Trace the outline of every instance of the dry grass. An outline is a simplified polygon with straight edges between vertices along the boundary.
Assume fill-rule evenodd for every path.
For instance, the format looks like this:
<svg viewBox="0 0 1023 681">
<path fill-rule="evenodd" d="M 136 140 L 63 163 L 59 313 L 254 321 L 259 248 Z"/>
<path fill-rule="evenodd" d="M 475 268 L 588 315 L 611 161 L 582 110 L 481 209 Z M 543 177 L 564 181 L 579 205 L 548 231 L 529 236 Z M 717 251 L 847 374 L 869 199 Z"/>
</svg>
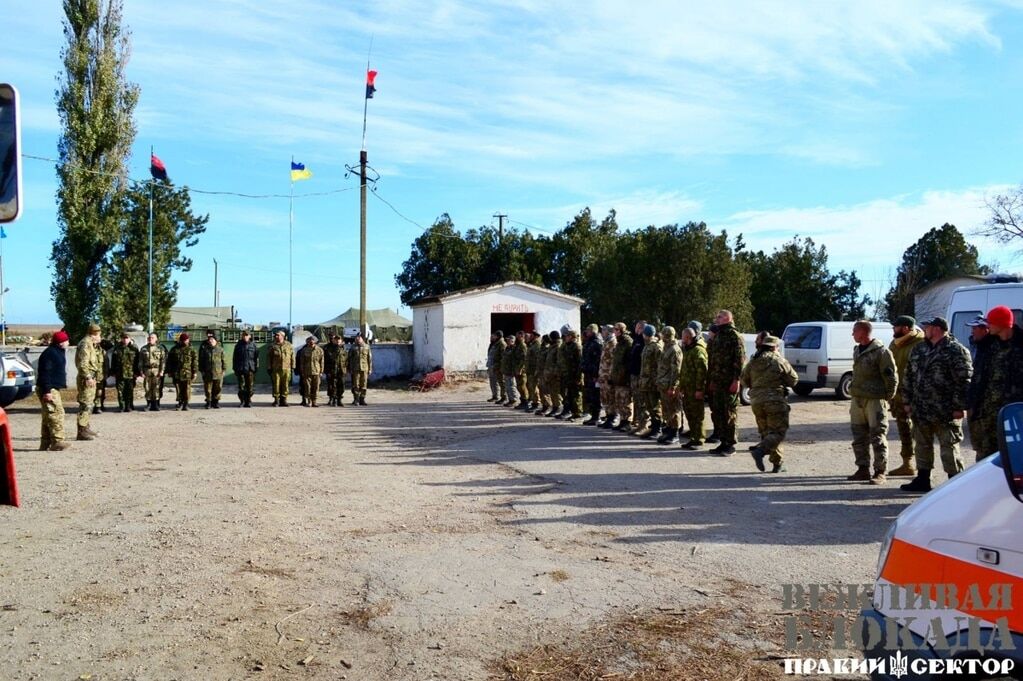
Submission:
<svg viewBox="0 0 1023 681">
<path fill-rule="evenodd" d="M 570 575 L 564 570 L 558 569 L 547 573 L 551 580 L 558 583 L 566 581 L 570 579 Z"/>
<path fill-rule="evenodd" d="M 372 604 L 368 604 L 352 610 L 342 612 L 340 616 L 342 623 L 364 629 L 368 629 L 370 624 L 375 620 L 390 613 L 392 609 L 391 603 L 387 601 L 382 601 Z"/>
<path fill-rule="evenodd" d="M 565 642 L 539 645 L 531 649 L 507 655 L 491 664 L 491 679 L 509 681 L 588 681 L 611 680 L 650 681 L 763 681 L 781 678 L 781 669 L 775 664 L 759 661 L 766 651 L 756 647 L 756 638 L 746 647 L 736 643 L 737 639 L 750 640 L 751 636 L 728 636 L 727 632 L 742 632 L 747 612 L 718 606 L 663 613 L 638 613 L 619 617 L 590 629 Z"/>
</svg>

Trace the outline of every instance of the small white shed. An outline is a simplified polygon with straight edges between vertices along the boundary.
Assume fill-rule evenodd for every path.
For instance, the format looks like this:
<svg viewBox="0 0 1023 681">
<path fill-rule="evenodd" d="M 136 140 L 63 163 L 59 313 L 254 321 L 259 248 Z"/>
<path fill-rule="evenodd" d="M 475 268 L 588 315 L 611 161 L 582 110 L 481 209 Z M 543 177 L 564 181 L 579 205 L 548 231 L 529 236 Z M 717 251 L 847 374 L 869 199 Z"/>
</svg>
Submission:
<svg viewBox="0 0 1023 681">
<path fill-rule="evenodd" d="M 484 371 L 491 332 L 497 330 L 513 334 L 519 330 L 530 331 L 535 329 L 547 333 L 569 324 L 579 331 L 581 299 L 523 282 L 509 281 L 418 299 L 410 304 L 413 314 L 413 342 L 414 366 L 417 371 L 429 371 L 439 366 L 450 372 Z"/>
</svg>

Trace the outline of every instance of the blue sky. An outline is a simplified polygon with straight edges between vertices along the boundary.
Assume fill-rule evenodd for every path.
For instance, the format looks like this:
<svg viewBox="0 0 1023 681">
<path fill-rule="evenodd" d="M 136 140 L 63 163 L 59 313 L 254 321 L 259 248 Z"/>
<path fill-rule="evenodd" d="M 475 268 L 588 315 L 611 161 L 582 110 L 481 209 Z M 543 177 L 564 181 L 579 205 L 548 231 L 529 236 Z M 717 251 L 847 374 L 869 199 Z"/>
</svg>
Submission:
<svg viewBox="0 0 1023 681">
<path fill-rule="evenodd" d="M 446 211 L 461 229 L 492 223 L 494 212 L 508 213 L 514 225 L 554 232 L 587 205 L 600 217 L 613 207 L 625 229 L 699 219 L 768 251 L 797 234 L 827 245 L 833 268 L 857 269 L 869 295 L 884 294 L 904 249 L 929 229 L 951 221 L 967 233 L 984 222 L 984 199 L 1022 181 L 1017 161 L 1023 136 L 1023 6 L 1010 2 L 569 2 L 560 0 L 331 2 L 327 0 L 178 0 L 161 3 L 126 0 L 125 19 L 134 43 L 127 77 L 142 87 L 131 176 L 146 178 L 151 144 L 175 183 L 206 190 L 287 195 L 291 156 L 313 170 L 313 179 L 295 184 L 296 195 L 353 187 L 353 191 L 295 199 L 295 323 L 320 322 L 358 303 L 358 190 L 343 168 L 359 159 L 367 48 L 371 41 L 378 92 L 369 104 L 368 159 L 381 176 L 377 193 L 410 220 L 425 227 Z M 195 267 L 180 276 L 180 305 L 211 305 L 214 257 L 220 262 L 221 303 L 234 304 L 245 321 L 260 323 L 288 318 L 288 201 L 193 194 L 194 209 L 210 215 L 208 230 L 191 253 Z M 60 2 L 43 0 L 6 9 L 0 78 L 21 90 L 25 154 L 55 158 L 58 123 L 53 96 L 62 40 Z M 53 163 L 24 161 L 26 210 L 4 241 L 7 320 L 13 323 L 57 321 L 49 293 L 49 245 L 56 236 Z M 399 307 L 393 279 L 420 229 L 372 195 L 369 200 L 369 307 Z M 1008 250 L 974 238 L 984 261 L 1012 271 L 1020 268 Z"/>
</svg>

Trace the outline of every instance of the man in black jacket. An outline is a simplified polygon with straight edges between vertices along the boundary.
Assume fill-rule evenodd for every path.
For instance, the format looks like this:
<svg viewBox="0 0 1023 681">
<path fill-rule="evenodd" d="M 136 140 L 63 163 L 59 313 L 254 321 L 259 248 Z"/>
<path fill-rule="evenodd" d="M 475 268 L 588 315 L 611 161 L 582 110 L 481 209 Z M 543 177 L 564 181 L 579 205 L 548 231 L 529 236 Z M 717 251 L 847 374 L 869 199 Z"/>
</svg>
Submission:
<svg viewBox="0 0 1023 681">
<path fill-rule="evenodd" d="M 600 389 L 598 378 L 603 342 L 599 334 L 599 327 L 595 324 L 591 324 L 583 331 L 584 343 L 580 368 L 584 378 L 584 388 L 583 393 L 584 409 L 589 412 L 589 418 L 581 423 L 583 425 L 597 425 L 599 420 L 601 408 Z"/>
<path fill-rule="evenodd" d="M 238 381 L 238 395 L 242 407 L 250 408 L 255 374 L 258 369 L 258 348 L 251 338 L 250 331 L 242 331 L 241 338 L 233 351 L 233 369 Z"/>
<path fill-rule="evenodd" d="M 640 377 L 642 365 L 642 356 L 645 345 L 642 333 L 647 324 L 646 320 L 638 320 L 634 327 L 634 331 L 631 335 L 632 343 L 628 358 L 628 368 L 632 401 L 632 414 L 637 417 L 643 410 L 643 394 L 640 388 Z M 636 424 L 620 425 L 614 429 L 629 432 L 636 428 Z"/>
<path fill-rule="evenodd" d="M 1000 408 L 1012 402 L 1023 400 L 1023 328 L 1014 323 L 1013 312 L 1006 306 L 998 306 L 991 309 L 984 318 L 989 330 L 989 334 L 976 343 L 976 356 L 966 400 L 969 431 L 977 462 L 998 451 L 997 419 Z"/>
<path fill-rule="evenodd" d="M 69 345 L 69 336 L 63 329 L 53 334 L 49 346 L 41 355 L 38 364 L 36 392 L 41 406 L 42 421 L 40 451 L 63 451 L 71 447 L 71 443 L 64 439 L 64 418 L 65 414 L 59 390 L 66 388 L 66 350 Z"/>
</svg>

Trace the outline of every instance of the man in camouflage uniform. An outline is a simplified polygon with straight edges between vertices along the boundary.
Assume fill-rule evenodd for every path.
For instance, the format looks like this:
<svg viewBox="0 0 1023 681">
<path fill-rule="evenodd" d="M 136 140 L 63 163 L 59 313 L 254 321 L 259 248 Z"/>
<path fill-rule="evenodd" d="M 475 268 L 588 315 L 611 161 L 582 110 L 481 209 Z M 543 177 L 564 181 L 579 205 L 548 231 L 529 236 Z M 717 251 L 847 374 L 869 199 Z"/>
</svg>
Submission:
<svg viewBox="0 0 1023 681">
<path fill-rule="evenodd" d="M 758 337 L 757 352 L 744 367 L 741 373 L 741 383 L 750 389 L 750 401 L 761 440 L 751 451 L 756 467 L 762 472 L 766 471 L 763 459 L 767 456 L 773 465 L 772 473 L 784 472 L 782 444 L 789 426 L 789 406 L 786 399 L 786 387 L 794 387 L 798 381 L 798 375 L 790 364 L 778 351 L 780 339 L 762 332 Z"/>
<path fill-rule="evenodd" d="M 959 443 L 963 439 L 962 424 L 972 370 L 972 365 L 968 350 L 949 334 L 947 321 L 939 316 L 923 323 L 926 342 L 918 344 L 910 354 L 904 394 L 907 404 L 907 411 L 913 418 L 916 453 L 917 475 L 914 480 L 901 486 L 902 490 L 910 492 L 928 492 L 931 488 L 930 474 L 934 464 L 934 439 L 938 438 L 943 466 L 950 479 L 964 468 L 963 462 L 959 454 Z"/>
<path fill-rule="evenodd" d="M 630 372 L 630 358 L 632 354 L 634 341 L 625 324 L 621 322 L 614 324 L 614 333 L 616 340 L 615 348 L 612 357 L 611 377 L 610 381 L 614 391 L 614 410 L 619 420 L 616 424 L 606 420 L 603 427 L 625 432 L 631 427 L 633 416 L 632 383 Z"/>
<path fill-rule="evenodd" d="M 515 340 L 513 336 L 509 335 L 506 340 L 502 354 L 500 366 L 502 380 L 504 387 L 505 400 L 497 403 L 500 406 L 514 406 L 519 398 L 516 383 L 516 379 L 515 366 L 516 362 L 515 351 Z"/>
<path fill-rule="evenodd" d="M 259 359 L 258 349 L 252 338 L 251 333 L 247 330 L 243 330 L 239 341 L 234 348 L 232 365 L 238 384 L 238 396 L 242 407 L 251 409 L 251 404 L 255 375 L 258 369 Z"/>
<path fill-rule="evenodd" d="M 107 394 L 107 378 L 114 378 L 115 393 L 119 400 L 120 396 L 116 389 L 117 381 L 113 374 L 111 366 L 112 352 L 115 346 L 111 340 L 107 339 L 100 339 L 99 346 L 102 354 L 103 364 L 103 369 L 96 377 L 96 392 L 95 399 L 93 404 L 92 413 L 97 414 L 105 411 L 105 402 Z"/>
<path fill-rule="evenodd" d="M 367 406 L 365 399 L 368 385 L 368 379 L 373 370 L 372 352 L 361 333 L 355 338 L 355 343 L 348 355 L 348 364 L 351 375 L 351 383 L 353 395 L 353 405 Z"/>
<path fill-rule="evenodd" d="M 971 441 L 978 461 L 998 451 L 998 414 L 1001 408 L 1009 403 L 1023 401 L 1023 328 L 1015 324 L 1012 310 L 1006 306 L 998 306 L 989 310 L 985 318 L 989 333 L 978 345 L 977 354 L 967 400 Z"/>
<path fill-rule="evenodd" d="M 290 390 L 291 377 L 295 364 L 294 352 L 291 343 L 285 340 L 285 333 L 279 329 L 274 335 L 274 340 L 268 348 L 268 366 L 271 382 L 273 402 L 274 407 L 280 406 L 284 407 L 288 406 L 287 398 Z"/>
<path fill-rule="evenodd" d="M 614 387 L 611 382 L 611 376 L 614 353 L 617 346 L 617 336 L 613 333 L 613 325 L 605 325 L 600 328 L 603 342 L 598 373 L 598 380 L 600 395 L 600 401 L 604 410 L 604 420 L 596 425 L 600 427 L 613 427 L 613 422 L 616 415 L 616 410 L 614 392 Z"/>
<path fill-rule="evenodd" d="M 514 378 L 516 390 L 519 397 L 519 402 L 515 409 L 524 410 L 528 407 L 528 393 L 526 383 L 526 375 L 528 352 L 525 336 L 525 331 L 517 331 L 515 343 L 513 350 L 514 366 Z"/>
<path fill-rule="evenodd" d="M 637 385 L 639 395 L 637 399 L 638 410 L 633 428 L 630 433 L 645 439 L 649 439 L 659 434 L 662 423 L 659 396 L 656 381 L 660 358 L 663 350 L 663 346 L 657 336 L 655 327 L 650 324 L 646 324 L 642 332 L 644 345 L 641 357 L 641 368 L 640 379 Z"/>
<path fill-rule="evenodd" d="M 582 348 L 576 332 L 571 326 L 566 324 L 561 328 L 561 334 L 564 340 L 558 354 L 557 363 L 563 407 L 562 411 L 554 417 L 559 420 L 574 421 L 580 417 L 582 412 L 581 392 L 582 382 L 581 362 L 582 358 Z"/>
<path fill-rule="evenodd" d="M 203 379 L 205 402 L 205 409 L 219 409 L 219 402 L 221 398 L 223 378 L 226 371 L 226 360 L 223 348 L 217 340 L 214 332 L 210 329 L 207 333 L 207 340 L 201 345 L 198 355 L 198 365 Z"/>
<path fill-rule="evenodd" d="M 545 366 L 547 374 L 547 388 L 551 405 L 551 409 L 543 414 L 548 417 L 554 417 L 558 415 L 562 407 L 562 390 L 559 358 L 561 354 L 562 342 L 560 333 L 556 329 L 550 333 L 551 342 L 546 359 Z"/>
<path fill-rule="evenodd" d="M 159 402 L 162 396 L 162 382 L 165 370 L 167 351 L 159 342 L 156 333 L 149 333 L 147 339 L 147 344 L 140 349 L 136 358 L 135 374 L 142 377 L 145 395 L 149 411 L 159 411 Z"/>
<path fill-rule="evenodd" d="M 715 335 L 708 347 L 708 366 L 706 390 L 710 397 L 711 414 L 715 432 L 720 439 L 720 444 L 711 452 L 723 456 L 729 456 L 735 452 L 737 410 L 739 398 L 739 380 L 746 358 L 743 340 L 734 325 L 732 312 L 722 309 L 715 318 L 717 330 Z"/>
<path fill-rule="evenodd" d="M 551 404 L 549 390 L 549 378 L 547 368 L 547 360 L 551 342 L 548 334 L 543 334 L 541 340 L 537 363 L 538 387 L 539 403 L 534 412 L 535 415 L 542 416 L 551 408 Z"/>
<path fill-rule="evenodd" d="M 101 329 L 97 324 L 89 324 L 87 334 L 80 342 L 77 347 L 75 360 L 77 372 L 78 405 L 79 409 L 77 417 L 77 440 L 93 440 L 98 434 L 90 428 L 90 417 L 95 401 L 98 381 L 97 376 L 103 376 L 103 353 L 99 345 Z"/>
<path fill-rule="evenodd" d="M 663 433 L 657 439 L 658 443 L 664 445 L 678 444 L 678 434 L 681 428 L 681 408 L 677 386 L 681 367 L 683 360 L 683 350 L 676 338 L 676 332 L 673 326 L 664 326 L 661 332 L 663 344 L 663 349 L 659 359 L 656 380 L 663 420 Z"/>
<path fill-rule="evenodd" d="M 529 333 L 529 338 L 527 344 L 526 367 L 526 411 L 535 411 L 539 405 L 539 374 L 542 346 L 539 337 L 540 333 L 534 330 Z"/>
<path fill-rule="evenodd" d="M 340 334 L 333 333 L 328 344 L 324 349 L 324 368 L 326 376 L 329 406 L 343 406 L 343 399 L 345 382 L 344 377 L 347 370 L 347 353 L 341 342 Z"/>
<path fill-rule="evenodd" d="M 507 398 L 501 372 L 501 364 L 505 347 L 502 330 L 497 330 L 491 333 L 491 341 L 488 349 L 486 365 L 492 393 L 492 397 L 486 401 L 500 404 L 505 402 Z"/>
<path fill-rule="evenodd" d="M 913 477 L 916 472 L 914 463 L 915 455 L 913 432 L 913 422 L 906 409 L 907 403 L 904 393 L 906 381 L 906 371 L 911 353 L 915 346 L 925 341 L 923 331 L 916 327 L 916 319 L 907 315 L 901 315 L 893 320 L 893 339 L 889 345 L 897 370 L 898 377 L 896 393 L 890 402 L 891 411 L 896 421 L 901 445 L 899 454 L 902 461 L 900 466 L 888 471 L 887 475 L 892 477 L 905 476 Z"/>
<path fill-rule="evenodd" d="M 702 324 L 693 320 L 683 331 L 683 359 L 679 374 L 678 387 L 681 395 L 682 405 L 686 421 L 689 425 L 689 440 L 681 445 L 683 449 L 696 450 L 703 446 L 705 435 L 704 427 L 705 407 L 704 393 L 708 364 L 707 347 L 702 335 Z"/>
<path fill-rule="evenodd" d="M 167 373 L 172 379 L 175 386 L 177 402 L 176 410 L 187 411 L 191 392 L 191 384 L 198 373 L 198 356 L 195 349 L 191 347 L 189 334 L 183 332 L 179 337 L 177 344 L 169 351 L 167 362 Z"/>
<path fill-rule="evenodd" d="M 317 338 L 314 334 L 306 337 L 306 347 L 298 366 L 301 380 L 306 398 L 306 402 L 309 407 L 318 407 L 317 401 L 320 384 L 320 377 L 324 369 L 324 350 L 317 345 Z"/>
<path fill-rule="evenodd" d="M 599 327 L 595 324 L 590 324 L 584 331 L 585 341 L 583 345 L 580 366 L 583 376 L 584 385 L 583 390 L 583 409 L 588 411 L 589 416 L 587 420 L 583 421 L 582 425 L 598 425 L 601 409 L 599 375 L 603 345 L 603 340 L 599 334 Z"/>
<path fill-rule="evenodd" d="M 880 341 L 872 337 L 872 324 L 865 320 L 855 322 L 852 333 L 856 346 L 853 352 L 853 368 L 850 389 L 850 417 L 853 440 L 852 444 L 857 470 L 846 479 L 880 485 L 885 483 L 888 460 L 887 454 L 888 404 L 895 396 L 898 385 L 897 369 L 893 355 Z M 873 476 L 870 471 L 871 447 L 873 451 Z"/>
<path fill-rule="evenodd" d="M 122 413 L 134 411 L 134 392 L 137 356 L 139 351 L 132 341 L 130 336 L 127 332 L 123 332 L 119 343 L 113 350 L 110 364 L 111 374 L 115 379 L 115 386 L 119 407 Z"/>
</svg>

